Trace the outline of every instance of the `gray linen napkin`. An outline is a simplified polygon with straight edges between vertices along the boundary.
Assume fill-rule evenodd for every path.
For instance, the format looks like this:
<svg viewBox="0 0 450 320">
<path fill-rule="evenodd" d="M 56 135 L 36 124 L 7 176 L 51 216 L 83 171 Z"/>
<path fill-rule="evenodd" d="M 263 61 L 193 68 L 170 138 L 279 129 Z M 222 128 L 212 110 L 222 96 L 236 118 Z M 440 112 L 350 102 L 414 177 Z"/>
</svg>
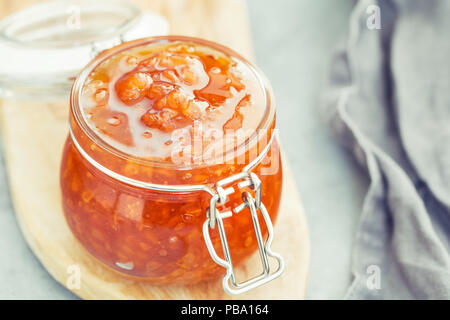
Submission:
<svg viewBox="0 0 450 320">
<path fill-rule="evenodd" d="M 350 20 L 350 30 L 346 48 L 338 52 L 332 62 L 329 86 L 325 94 L 326 113 L 331 126 L 343 143 L 350 148 L 372 180 L 366 195 L 354 246 L 352 268 L 354 280 L 347 293 L 347 299 L 450 299 L 450 42 L 450 1 L 444 0 L 361 0 L 356 4 Z M 371 5 L 380 7 L 381 29 L 372 29 L 366 24 L 373 12 Z"/>
</svg>

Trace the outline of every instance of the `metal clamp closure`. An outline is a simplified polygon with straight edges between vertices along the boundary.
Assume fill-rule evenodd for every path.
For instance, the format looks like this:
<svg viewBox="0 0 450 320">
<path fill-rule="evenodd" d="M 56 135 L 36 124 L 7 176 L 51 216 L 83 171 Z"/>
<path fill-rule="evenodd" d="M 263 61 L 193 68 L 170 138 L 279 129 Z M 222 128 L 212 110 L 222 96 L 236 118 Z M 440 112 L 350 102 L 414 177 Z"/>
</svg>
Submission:
<svg viewBox="0 0 450 320">
<path fill-rule="evenodd" d="M 230 294 L 239 294 L 260 286 L 278 277 L 283 273 L 285 265 L 282 257 L 271 250 L 271 246 L 273 238 L 273 226 L 269 215 L 264 205 L 261 201 L 261 182 L 257 175 L 250 172 L 244 171 L 240 173 L 226 178 L 220 181 L 216 185 L 216 193 L 211 199 L 206 219 L 203 226 L 203 235 L 209 252 L 213 260 L 227 270 L 226 274 L 223 279 L 223 284 L 224 290 Z M 253 278 L 243 282 L 237 283 L 231 257 L 224 226 L 223 220 L 241 212 L 244 208 L 249 208 L 251 214 L 263 270 L 261 274 Z M 249 191 L 242 191 L 242 197 L 243 203 L 237 206 L 230 211 L 220 212 L 217 208 L 217 203 L 224 205 L 227 201 L 229 196 L 235 192 L 234 187 L 229 185 L 237 183 L 239 191 L 247 187 L 254 191 L 255 197 L 253 198 Z M 209 230 L 215 228 L 217 225 L 224 255 L 224 259 L 218 256 L 212 243 Z M 258 217 L 258 212 L 260 212 L 263 218 L 267 228 L 268 234 L 266 241 L 264 241 Z M 272 274 L 269 261 L 269 257 L 275 258 L 278 262 L 278 268 Z"/>
</svg>

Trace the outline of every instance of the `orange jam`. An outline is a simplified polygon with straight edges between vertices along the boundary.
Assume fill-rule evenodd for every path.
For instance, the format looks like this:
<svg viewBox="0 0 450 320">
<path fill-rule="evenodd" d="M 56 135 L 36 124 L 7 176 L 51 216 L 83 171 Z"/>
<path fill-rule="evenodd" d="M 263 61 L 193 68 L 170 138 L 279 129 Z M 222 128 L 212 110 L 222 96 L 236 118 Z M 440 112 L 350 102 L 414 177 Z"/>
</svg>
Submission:
<svg viewBox="0 0 450 320">
<path fill-rule="evenodd" d="M 124 274 L 157 284 L 191 284 L 216 278 L 226 271 L 212 260 L 204 242 L 202 230 L 212 195 L 202 190 L 193 191 L 188 189 L 170 191 L 149 187 L 156 184 L 166 186 L 205 186 L 212 189 L 219 180 L 241 172 L 251 162 L 256 163 L 252 171 L 258 175 L 262 183 L 262 200 L 273 221 L 277 215 L 281 192 L 282 178 L 281 165 L 277 141 L 271 138 L 275 123 L 275 113 L 270 89 L 264 79 L 250 63 L 229 49 L 208 41 L 184 37 L 158 37 L 125 43 L 101 53 L 81 72 L 72 89 L 70 126 L 71 131 L 64 148 L 60 174 L 64 210 L 68 224 L 77 239 L 93 256 L 111 268 Z M 223 220 L 233 265 L 237 265 L 256 251 L 257 245 L 252 219 L 248 208 Z M 221 211 L 230 210 L 242 204 L 242 190 L 229 195 L 226 203 L 217 208 Z M 210 229 L 210 235 L 217 253 L 223 254 L 217 229 Z M 263 234 L 267 232 L 262 218 L 260 218 Z M 258 158 L 266 147 L 270 147 L 268 153 Z"/>
</svg>

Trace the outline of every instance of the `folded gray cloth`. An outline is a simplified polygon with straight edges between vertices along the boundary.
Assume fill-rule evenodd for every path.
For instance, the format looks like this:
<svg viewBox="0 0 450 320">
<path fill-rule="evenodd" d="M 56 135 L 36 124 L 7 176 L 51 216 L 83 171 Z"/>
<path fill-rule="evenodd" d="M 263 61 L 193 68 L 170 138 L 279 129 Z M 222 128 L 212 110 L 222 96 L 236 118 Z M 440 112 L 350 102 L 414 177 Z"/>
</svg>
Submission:
<svg viewBox="0 0 450 320">
<path fill-rule="evenodd" d="M 333 129 L 367 171 L 371 181 L 364 203 L 354 246 L 352 268 L 354 280 L 346 295 L 347 299 L 450 299 L 450 38 L 450 0 L 398 0 L 360 1 L 356 4 L 350 20 L 350 30 L 346 48 L 336 54 L 331 66 L 330 84 L 325 94 L 326 113 Z M 381 16 L 381 29 L 369 29 L 367 22 L 373 12 L 371 5 L 379 5 Z"/>
</svg>

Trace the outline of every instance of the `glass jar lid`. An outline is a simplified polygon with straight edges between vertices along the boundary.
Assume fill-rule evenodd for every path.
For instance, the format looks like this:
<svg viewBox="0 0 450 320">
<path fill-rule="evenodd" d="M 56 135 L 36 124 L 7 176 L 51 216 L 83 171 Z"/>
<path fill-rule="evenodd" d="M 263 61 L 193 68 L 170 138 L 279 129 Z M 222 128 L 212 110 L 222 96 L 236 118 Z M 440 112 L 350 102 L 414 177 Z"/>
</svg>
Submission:
<svg viewBox="0 0 450 320">
<path fill-rule="evenodd" d="M 166 35 L 169 30 L 168 21 L 163 17 L 151 12 L 143 12 L 137 7 L 127 2 L 116 0 L 101 0 L 97 1 L 81 0 L 47 2 L 31 6 L 9 16 L 0 21 L 0 96 L 18 99 L 28 99 L 51 100 L 66 98 L 70 91 L 73 81 L 80 70 L 94 57 L 103 50 L 109 48 L 122 42 L 155 35 Z"/>
</svg>

